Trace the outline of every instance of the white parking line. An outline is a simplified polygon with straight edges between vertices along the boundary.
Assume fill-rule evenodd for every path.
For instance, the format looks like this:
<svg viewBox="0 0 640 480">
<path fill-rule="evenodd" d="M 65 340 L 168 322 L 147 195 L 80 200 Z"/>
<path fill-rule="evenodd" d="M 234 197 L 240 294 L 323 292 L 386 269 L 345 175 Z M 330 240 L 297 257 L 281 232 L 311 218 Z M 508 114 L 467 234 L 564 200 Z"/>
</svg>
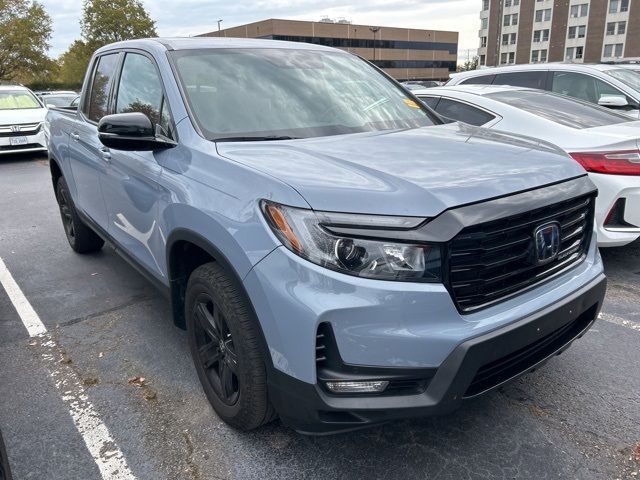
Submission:
<svg viewBox="0 0 640 480">
<path fill-rule="evenodd" d="M 0 281 L 31 337 L 35 339 L 41 350 L 41 357 L 44 361 L 64 402 L 77 429 L 82 437 L 104 480 L 135 480 L 135 477 L 129 468 L 123 454 L 118 447 L 90 401 L 79 379 L 70 366 L 60 361 L 63 357 L 61 349 L 46 328 L 5 265 L 4 261 L 0 257 Z"/>
<path fill-rule="evenodd" d="M 598 318 L 605 321 L 616 324 L 638 331 L 640 331 L 640 323 L 635 322 L 628 320 L 623 319 L 614 315 L 606 313 L 600 313 Z"/>
</svg>

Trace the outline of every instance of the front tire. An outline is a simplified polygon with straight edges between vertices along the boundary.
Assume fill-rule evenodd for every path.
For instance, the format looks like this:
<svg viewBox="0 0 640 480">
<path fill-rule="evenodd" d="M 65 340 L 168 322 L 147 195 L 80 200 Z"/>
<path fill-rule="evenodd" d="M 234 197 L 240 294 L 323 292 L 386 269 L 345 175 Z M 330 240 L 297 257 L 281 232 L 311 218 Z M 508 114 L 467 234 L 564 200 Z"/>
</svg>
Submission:
<svg viewBox="0 0 640 480">
<path fill-rule="evenodd" d="M 185 311 L 190 349 L 197 373 L 209 402 L 222 420 L 234 427 L 245 431 L 254 429 L 274 419 L 275 413 L 268 399 L 265 364 L 257 325 L 241 293 L 235 286 L 230 276 L 216 263 L 207 263 L 197 268 L 190 276 L 186 290 Z"/>
<path fill-rule="evenodd" d="M 61 176 L 57 181 L 56 186 L 56 197 L 59 207 L 65 233 L 70 246 L 77 253 L 81 254 L 94 252 L 100 250 L 104 244 L 104 240 L 100 237 L 83 222 L 77 213 L 67 186 L 65 179 Z"/>
</svg>

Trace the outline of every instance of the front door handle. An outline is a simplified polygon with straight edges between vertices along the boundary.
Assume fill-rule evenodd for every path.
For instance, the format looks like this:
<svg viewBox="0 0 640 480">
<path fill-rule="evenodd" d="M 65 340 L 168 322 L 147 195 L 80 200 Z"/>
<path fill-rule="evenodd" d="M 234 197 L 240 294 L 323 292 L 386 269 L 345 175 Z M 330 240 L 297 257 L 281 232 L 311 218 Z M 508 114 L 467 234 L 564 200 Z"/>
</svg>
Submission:
<svg viewBox="0 0 640 480">
<path fill-rule="evenodd" d="M 110 161 L 111 157 L 111 154 L 108 148 L 107 147 L 103 147 L 101 148 L 100 149 L 101 156 L 106 162 Z"/>
<path fill-rule="evenodd" d="M 80 136 L 79 134 L 74 132 L 70 134 L 71 138 L 75 141 L 79 141 Z"/>
</svg>

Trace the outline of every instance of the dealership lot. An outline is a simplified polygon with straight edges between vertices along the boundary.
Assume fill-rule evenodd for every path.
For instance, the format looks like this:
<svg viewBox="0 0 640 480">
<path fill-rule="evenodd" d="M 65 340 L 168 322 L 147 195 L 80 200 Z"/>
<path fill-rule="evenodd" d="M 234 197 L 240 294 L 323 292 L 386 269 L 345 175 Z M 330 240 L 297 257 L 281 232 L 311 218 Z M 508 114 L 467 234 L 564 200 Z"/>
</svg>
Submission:
<svg viewBox="0 0 640 480">
<path fill-rule="evenodd" d="M 275 423 L 252 433 L 237 433 L 218 420 L 205 398 L 193 368 L 184 333 L 173 326 L 166 299 L 109 248 L 91 256 L 76 256 L 67 245 L 52 191 L 46 157 L 0 158 L 0 257 L 54 339 L 56 361 L 45 361 L 41 342 L 30 337 L 7 292 L 0 288 L 0 424 L 16 479 L 100 479 L 100 472 L 72 418 L 64 389 L 57 388 L 50 372 L 79 381 L 94 409 L 127 461 L 131 474 L 140 479 L 271 478 L 633 478 L 640 466 L 633 458 L 633 449 L 640 440 L 640 243 L 603 253 L 609 286 L 601 320 L 565 354 L 551 360 L 545 368 L 464 406 L 461 410 L 444 417 L 389 424 L 368 430 L 330 437 L 303 437 Z"/>
</svg>

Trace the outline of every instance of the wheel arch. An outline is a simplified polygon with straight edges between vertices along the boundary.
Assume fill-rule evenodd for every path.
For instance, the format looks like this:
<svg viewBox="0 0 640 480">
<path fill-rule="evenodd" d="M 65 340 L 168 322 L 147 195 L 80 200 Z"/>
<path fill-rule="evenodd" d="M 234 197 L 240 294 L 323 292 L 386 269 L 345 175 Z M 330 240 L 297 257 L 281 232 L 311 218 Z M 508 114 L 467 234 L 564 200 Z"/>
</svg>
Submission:
<svg viewBox="0 0 640 480">
<path fill-rule="evenodd" d="M 185 298 L 186 288 L 189 276 L 198 266 L 210 262 L 217 262 L 228 272 L 234 284 L 244 299 L 259 332 L 260 342 L 268 372 L 273 368 L 273 364 L 264 333 L 253 304 L 245 288 L 241 277 L 224 253 L 211 242 L 201 235 L 191 230 L 183 228 L 178 228 L 171 233 L 167 240 L 167 269 L 169 282 L 172 313 L 174 324 L 181 329 L 186 329 L 185 306 Z M 190 259 L 186 263 L 182 260 L 186 258 Z"/>
<path fill-rule="evenodd" d="M 63 172 L 58 161 L 57 161 L 55 157 L 51 156 L 49 158 L 49 165 L 54 191 L 56 190 L 57 184 L 58 179 L 63 176 Z"/>
</svg>

